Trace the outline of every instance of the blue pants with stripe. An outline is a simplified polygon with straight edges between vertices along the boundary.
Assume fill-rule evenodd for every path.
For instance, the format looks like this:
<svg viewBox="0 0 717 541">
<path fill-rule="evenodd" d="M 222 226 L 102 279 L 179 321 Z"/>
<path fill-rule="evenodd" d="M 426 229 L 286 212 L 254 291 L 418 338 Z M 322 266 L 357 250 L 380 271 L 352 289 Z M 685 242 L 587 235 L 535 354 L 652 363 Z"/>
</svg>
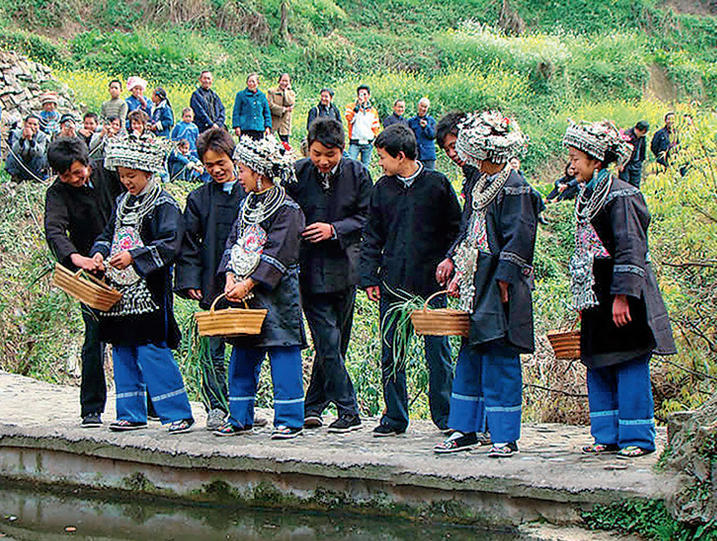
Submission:
<svg viewBox="0 0 717 541">
<path fill-rule="evenodd" d="M 242 348 L 234 346 L 229 367 L 229 405 L 230 415 L 229 422 L 238 427 L 252 426 L 254 422 L 254 407 L 261 365 L 264 358 L 268 353 L 271 366 L 271 373 L 274 390 L 274 426 L 302 427 L 304 420 L 304 402 L 301 353 L 299 346 L 256 348 Z"/>
<path fill-rule="evenodd" d="M 474 348 L 464 342 L 458 357 L 453 383 L 448 424 L 450 428 L 464 433 L 473 432 L 489 432 L 494 443 L 505 443 L 517 441 L 520 437 L 522 390 L 522 376 L 519 354 L 502 342 L 494 341 Z"/>
<path fill-rule="evenodd" d="M 654 406 L 650 378 L 649 362 L 652 354 L 647 354 L 624 363 L 600 368 L 590 368 L 587 372 L 587 380 L 591 427 L 591 433 L 597 444 L 617 444 L 621 449 L 633 445 L 648 450 L 655 450 Z"/>
<path fill-rule="evenodd" d="M 113 363 L 116 398 L 117 419 L 133 422 L 147 422 L 147 403 L 146 394 L 148 393 L 159 417 L 163 424 L 185 419 L 193 418 L 191 409 L 181 374 L 171 351 L 168 347 L 151 344 L 132 346 L 113 346 Z"/>
</svg>

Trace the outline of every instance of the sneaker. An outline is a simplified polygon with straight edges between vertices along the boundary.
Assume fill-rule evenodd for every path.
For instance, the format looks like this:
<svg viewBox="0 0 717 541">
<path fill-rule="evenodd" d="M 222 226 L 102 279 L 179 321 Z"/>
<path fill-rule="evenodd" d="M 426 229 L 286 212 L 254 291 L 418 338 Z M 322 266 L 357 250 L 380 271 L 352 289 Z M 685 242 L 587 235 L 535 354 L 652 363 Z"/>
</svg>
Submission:
<svg viewBox="0 0 717 541">
<path fill-rule="evenodd" d="M 271 435 L 271 439 L 292 439 L 302 434 L 303 432 L 303 427 L 289 427 L 282 425 L 278 425 L 280 426 L 275 427 Z"/>
<path fill-rule="evenodd" d="M 86 415 L 82 418 L 81 427 L 84 428 L 93 428 L 100 427 L 102 424 L 101 415 L 98 413 L 91 413 Z"/>
<path fill-rule="evenodd" d="M 311 429 L 319 428 L 323 426 L 323 420 L 321 415 L 315 414 L 309 414 L 305 415 L 304 422 L 304 428 Z"/>
<path fill-rule="evenodd" d="M 328 432 L 333 433 L 347 433 L 353 431 L 358 430 L 362 428 L 362 424 L 359 416 L 355 415 L 356 416 L 344 417 L 340 417 L 335 421 L 328 426 Z"/>
<path fill-rule="evenodd" d="M 496 444 L 492 446 L 487 455 L 492 458 L 507 458 L 512 456 L 519 451 L 516 442 L 510 442 L 503 444 Z"/>
<path fill-rule="evenodd" d="M 260 414 L 256 413 L 255 413 L 253 426 L 258 427 L 263 427 L 267 426 L 268 422 L 268 419 L 264 416 Z"/>
<path fill-rule="evenodd" d="M 436 445 L 433 449 L 436 454 L 444 454 L 470 450 L 474 448 L 479 444 L 477 436 L 475 432 L 465 433 L 465 434 L 459 431 L 454 431 L 451 435 L 442 442 Z"/>
<path fill-rule="evenodd" d="M 194 423 L 194 419 L 192 418 L 175 421 L 169 424 L 168 431 L 169 435 L 177 434 L 186 433 L 190 431 L 190 429 Z"/>
<path fill-rule="evenodd" d="M 234 425 L 229 422 L 225 422 L 223 425 L 213 431 L 214 435 L 219 437 L 234 436 L 245 434 L 253 432 L 253 426 L 238 427 Z"/>
<path fill-rule="evenodd" d="M 403 430 L 398 430 L 384 424 L 380 424 L 374 428 L 372 433 L 374 437 L 388 437 L 400 435 L 405 433 L 405 429 Z"/>
<path fill-rule="evenodd" d="M 127 431 L 143 429 L 147 428 L 147 422 L 133 422 L 122 419 L 114 422 L 109 425 L 109 429 L 112 431 Z"/>
<path fill-rule="evenodd" d="M 227 415 L 223 410 L 216 408 L 209 410 L 207 415 L 206 428 L 207 430 L 212 431 L 216 430 L 221 427 L 224 423 Z"/>
</svg>

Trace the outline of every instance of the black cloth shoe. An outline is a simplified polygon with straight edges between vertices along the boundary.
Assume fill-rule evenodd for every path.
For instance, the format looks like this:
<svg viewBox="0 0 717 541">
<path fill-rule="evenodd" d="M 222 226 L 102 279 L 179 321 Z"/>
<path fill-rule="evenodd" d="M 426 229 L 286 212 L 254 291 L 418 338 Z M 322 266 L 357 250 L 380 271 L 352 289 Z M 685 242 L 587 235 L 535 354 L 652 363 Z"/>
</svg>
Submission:
<svg viewBox="0 0 717 541">
<path fill-rule="evenodd" d="M 477 436 L 475 432 L 467 433 L 464 434 L 458 431 L 454 431 L 451 435 L 442 442 L 433 447 L 435 453 L 440 454 L 444 454 L 470 450 L 474 448 L 479 444 Z"/>
<path fill-rule="evenodd" d="M 86 415 L 82 418 L 81 427 L 84 428 L 94 428 L 102 426 L 102 422 L 100 413 L 91 413 Z"/>
<path fill-rule="evenodd" d="M 323 420 L 321 415 L 315 414 L 305 414 L 304 428 L 308 429 L 312 429 L 319 428 L 323 426 Z"/>
<path fill-rule="evenodd" d="M 188 419 L 184 419 L 172 422 L 168 428 L 168 433 L 172 435 L 184 433 L 189 432 L 194 422 L 193 417 Z"/>
<path fill-rule="evenodd" d="M 229 422 L 225 422 L 222 426 L 217 429 L 213 431 L 213 435 L 221 437 L 230 436 L 235 436 L 244 434 L 248 434 L 253 432 L 253 426 L 238 427 L 234 425 Z"/>
<path fill-rule="evenodd" d="M 109 429 L 112 431 L 129 431 L 147 428 L 147 422 L 133 422 L 125 420 L 119 420 L 110 424 Z"/>
<path fill-rule="evenodd" d="M 303 427 L 289 427 L 282 425 L 275 427 L 271 435 L 271 439 L 292 439 L 302 434 L 303 432 Z"/>
<path fill-rule="evenodd" d="M 396 429 L 384 424 L 380 424 L 374 428 L 372 433 L 374 437 L 388 437 L 400 435 L 405 433 L 405 429 L 401 430 Z"/>
<path fill-rule="evenodd" d="M 335 421 L 328 426 L 328 432 L 333 433 L 347 433 L 352 431 L 362 429 L 362 424 L 360 418 L 357 416 L 352 416 L 348 417 L 340 417 Z"/>
<path fill-rule="evenodd" d="M 510 442 L 505 444 L 494 444 L 491 448 L 488 453 L 488 457 L 495 458 L 506 458 L 511 457 L 518 452 L 518 447 L 516 442 Z"/>
</svg>

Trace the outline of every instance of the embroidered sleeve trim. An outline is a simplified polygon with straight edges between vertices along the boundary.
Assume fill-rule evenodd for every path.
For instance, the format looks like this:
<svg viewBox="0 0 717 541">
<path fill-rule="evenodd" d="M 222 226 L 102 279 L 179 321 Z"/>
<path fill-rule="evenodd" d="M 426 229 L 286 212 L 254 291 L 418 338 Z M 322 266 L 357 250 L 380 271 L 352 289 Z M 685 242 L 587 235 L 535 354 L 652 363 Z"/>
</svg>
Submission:
<svg viewBox="0 0 717 541">
<path fill-rule="evenodd" d="M 98 241 L 94 244 L 101 246 L 106 246 L 110 247 L 111 246 L 110 242 L 104 241 Z"/>
<path fill-rule="evenodd" d="M 261 257 L 262 260 L 279 270 L 282 274 L 285 273 L 287 269 L 285 265 L 275 258 L 266 254 L 262 254 Z"/>
<path fill-rule="evenodd" d="M 613 192 L 608 195 L 605 201 L 605 205 L 606 204 L 617 198 L 622 197 L 626 197 L 634 195 L 640 192 L 636 187 L 630 187 L 628 188 L 621 189 Z"/>
<path fill-rule="evenodd" d="M 158 251 L 157 247 L 153 245 L 148 245 L 148 249 L 153 261 L 157 267 L 161 267 L 165 264 L 164 263 Z"/>
<path fill-rule="evenodd" d="M 642 277 L 646 276 L 645 275 L 645 271 L 638 266 L 629 264 L 620 264 L 614 266 L 613 271 L 615 273 L 631 273 L 636 274 Z"/>
<path fill-rule="evenodd" d="M 519 266 L 529 266 L 526 260 L 517 254 L 512 252 L 504 251 L 499 253 L 499 259 L 513 263 Z"/>
<path fill-rule="evenodd" d="M 527 194 L 531 192 L 531 186 L 511 187 L 504 187 L 504 193 L 507 195 L 520 195 Z"/>
</svg>

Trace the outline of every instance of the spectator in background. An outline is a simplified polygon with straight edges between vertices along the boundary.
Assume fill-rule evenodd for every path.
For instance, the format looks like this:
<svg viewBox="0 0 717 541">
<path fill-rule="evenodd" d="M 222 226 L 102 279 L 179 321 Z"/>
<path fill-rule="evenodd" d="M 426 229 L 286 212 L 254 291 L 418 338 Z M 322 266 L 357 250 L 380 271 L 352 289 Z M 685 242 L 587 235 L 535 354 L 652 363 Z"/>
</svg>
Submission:
<svg viewBox="0 0 717 541">
<path fill-rule="evenodd" d="M 427 114 L 430 106 L 430 102 L 428 98 L 424 97 L 419 100 L 417 107 L 417 115 L 412 118 L 407 122 L 409 126 L 415 134 L 418 147 L 418 158 L 424 165 L 427 170 L 434 170 L 436 159 L 435 141 L 436 135 L 436 120 Z"/>
<path fill-rule="evenodd" d="M 162 87 L 156 87 L 151 98 L 154 105 L 150 120 L 147 127 L 158 137 L 168 138 L 171 130 L 174 124 L 174 117 L 170 102 L 166 92 Z"/>
<path fill-rule="evenodd" d="M 669 155 L 672 149 L 677 145 L 678 141 L 674 130 L 675 112 L 668 112 L 664 118 L 665 126 L 657 131 L 653 137 L 651 144 L 651 150 L 655 157 L 657 162 L 666 168 L 669 164 Z"/>
<path fill-rule="evenodd" d="M 564 176 L 555 181 L 553 190 L 546 196 L 546 201 L 550 202 L 554 200 L 559 201 L 570 200 L 575 198 L 579 190 L 578 182 L 575 169 L 569 161 L 565 169 Z"/>
<path fill-rule="evenodd" d="M 142 111 L 150 118 L 152 114 L 152 103 L 143 95 L 147 87 L 147 81 L 139 77 L 132 76 L 128 78 L 127 87 L 131 94 L 125 101 L 127 105 L 127 110 L 128 114 L 138 109 Z M 127 123 L 128 132 L 132 130 L 128 118 Z"/>
<path fill-rule="evenodd" d="M 111 116 L 105 120 L 105 121 L 100 132 L 95 132 L 91 139 L 89 147 L 90 155 L 91 158 L 97 160 L 104 159 L 105 152 L 104 151 L 107 140 L 119 134 L 123 129 L 124 121 L 115 116 Z"/>
<path fill-rule="evenodd" d="M 392 125 L 397 124 L 401 124 L 408 125 L 408 120 L 404 118 L 405 106 L 405 101 L 402 99 L 396 99 L 393 105 L 393 113 L 383 119 L 383 127 L 387 128 Z"/>
<path fill-rule="evenodd" d="M 639 189 L 641 181 L 643 163 L 646 158 L 646 135 L 649 129 L 649 124 L 646 120 L 641 120 L 632 128 L 627 131 L 622 137 L 633 146 L 633 150 L 629 160 L 625 165 L 619 168 L 619 178 L 629 183 Z"/>
<path fill-rule="evenodd" d="M 171 140 L 175 141 L 186 140 L 190 146 L 190 153 L 194 156 L 198 158 L 196 145 L 199 134 L 198 126 L 194 122 L 194 111 L 189 107 L 185 107 L 182 111 L 182 120 L 176 124 L 171 134 Z"/>
<path fill-rule="evenodd" d="M 60 121 L 60 130 L 57 136 L 66 137 L 78 137 L 76 126 L 76 121 L 75 116 L 69 113 L 66 113 L 61 116 Z"/>
<path fill-rule="evenodd" d="M 98 128 L 98 118 L 96 114 L 92 112 L 89 112 L 84 115 L 83 120 L 83 127 L 77 131 L 80 138 L 84 141 L 89 149 L 91 141 Z"/>
<path fill-rule="evenodd" d="M 373 141 L 380 131 L 381 126 L 377 110 L 373 106 L 370 100 L 370 86 L 361 84 L 357 89 L 357 100 L 346 107 L 345 117 L 348 123 L 348 131 L 349 143 L 348 154 L 350 158 L 356 160 L 361 155 L 360 161 L 367 169 L 370 165 L 373 147 Z"/>
<path fill-rule="evenodd" d="M 58 99 L 56 92 L 46 92 L 41 95 L 40 100 L 43 110 L 39 113 L 40 125 L 40 130 L 50 137 L 50 140 L 60 132 L 60 122 L 61 114 L 56 110 Z"/>
<path fill-rule="evenodd" d="M 271 133 L 272 121 L 269 103 L 264 93 L 258 89 L 259 83 L 258 74 L 252 73 L 246 79 L 247 88 L 237 93 L 234 104 L 232 119 L 232 126 L 236 136 L 247 135 L 253 139 L 257 140 Z"/>
<path fill-rule="evenodd" d="M 6 171 L 15 181 L 28 180 L 43 180 L 47 176 L 45 171 L 47 167 L 46 158 L 46 152 L 48 141 L 47 135 L 40 131 L 40 118 L 36 115 L 29 115 L 24 120 L 23 127 L 15 130 L 11 137 L 12 141 L 5 165 Z"/>
<path fill-rule="evenodd" d="M 124 99 L 120 99 L 121 89 L 121 83 L 119 80 L 115 79 L 109 83 L 109 88 L 110 99 L 102 103 L 100 112 L 103 123 L 106 123 L 110 117 L 118 117 L 124 126 L 128 112 L 128 106 Z"/>
<path fill-rule="evenodd" d="M 272 130 L 279 137 L 282 142 L 288 142 L 291 131 L 292 114 L 296 98 L 296 94 L 291 87 L 290 75 L 285 73 L 280 76 L 277 87 L 269 90 L 267 95 L 272 119 Z"/>
<path fill-rule="evenodd" d="M 190 143 L 185 139 L 181 139 L 178 143 L 176 149 L 170 155 L 168 159 L 168 167 L 171 181 L 177 180 L 194 181 L 198 181 L 204 172 L 204 169 L 201 163 L 190 150 Z"/>
<path fill-rule="evenodd" d="M 127 120 L 130 126 L 129 134 L 133 134 L 136 137 L 151 137 L 151 133 L 147 129 L 147 125 L 149 121 L 148 115 L 142 109 L 129 112 Z"/>
<path fill-rule="evenodd" d="M 209 71 L 202 71 L 199 77 L 199 82 L 200 86 L 192 93 L 190 100 L 190 106 L 194 113 L 194 121 L 198 129 L 200 134 L 213 127 L 219 127 L 223 128 L 225 125 L 225 108 L 221 100 L 214 90 L 210 89 L 213 83 L 213 74 Z"/>
<path fill-rule="evenodd" d="M 319 103 L 310 109 L 307 118 L 307 123 L 306 125 L 307 131 L 314 120 L 318 118 L 328 118 L 336 120 L 340 122 L 342 121 L 339 109 L 332 102 L 334 94 L 333 90 L 324 87 L 320 92 L 320 99 Z"/>
</svg>

